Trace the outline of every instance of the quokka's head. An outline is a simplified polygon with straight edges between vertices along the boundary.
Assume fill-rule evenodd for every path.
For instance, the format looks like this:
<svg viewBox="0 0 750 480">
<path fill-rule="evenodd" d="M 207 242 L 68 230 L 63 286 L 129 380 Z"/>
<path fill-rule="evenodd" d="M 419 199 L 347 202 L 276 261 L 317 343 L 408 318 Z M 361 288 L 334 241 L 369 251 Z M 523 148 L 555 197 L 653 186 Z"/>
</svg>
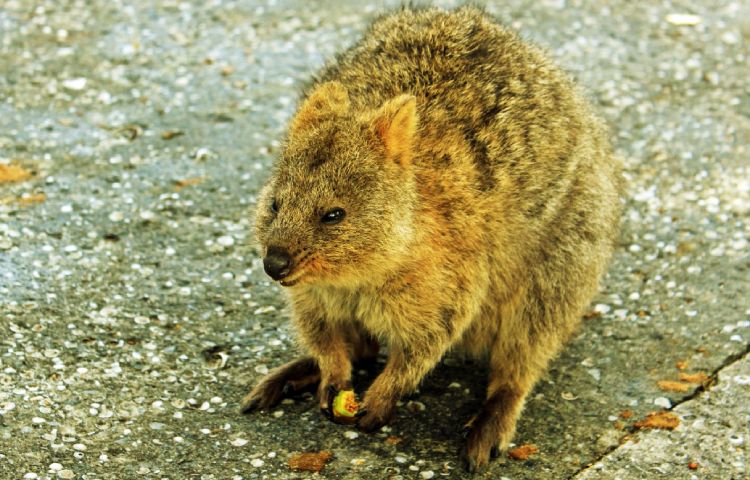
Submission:
<svg viewBox="0 0 750 480">
<path fill-rule="evenodd" d="M 339 285 L 349 285 L 373 278 L 391 268 L 408 254 L 409 243 L 413 240 L 412 219 L 416 196 L 411 163 L 417 126 L 416 99 L 410 95 L 398 96 L 369 111 L 351 108 L 349 95 L 343 85 L 336 81 L 318 85 L 302 104 L 290 124 L 287 139 L 271 177 L 259 196 L 255 225 L 266 273 L 285 286 L 322 282 Z"/>
</svg>

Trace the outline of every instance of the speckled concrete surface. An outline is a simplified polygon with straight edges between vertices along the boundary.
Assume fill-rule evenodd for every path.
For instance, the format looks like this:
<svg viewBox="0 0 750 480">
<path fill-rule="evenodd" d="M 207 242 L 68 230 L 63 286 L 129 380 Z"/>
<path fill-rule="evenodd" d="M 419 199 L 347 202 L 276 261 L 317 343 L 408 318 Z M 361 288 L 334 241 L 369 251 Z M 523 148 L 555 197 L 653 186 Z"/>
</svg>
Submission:
<svg viewBox="0 0 750 480">
<path fill-rule="evenodd" d="M 263 372 L 297 354 L 278 288 L 267 281 L 251 244 L 250 211 L 295 104 L 298 87 L 329 56 L 352 41 L 385 5 L 355 2 L 231 1 L 190 2 L 5 0 L 0 6 L 0 166 L 15 165 L 33 175 L 20 181 L 0 183 L 0 478 L 170 478 L 175 479 L 306 478 L 286 467 L 293 452 L 331 450 L 335 456 L 320 475 L 330 478 L 465 478 L 457 460 L 462 425 L 480 403 L 483 369 L 449 357 L 402 408 L 389 430 L 368 436 L 325 421 L 309 398 L 288 401 L 272 412 L 241 417 L 236 403 Z M 681 478 L 742 478 L 746 473 L 747 409 L 747 386 L 732 379 L 746 374 L 750 332 L 749 276 L 750 198 L 750 4 L 742 2 L 513 1 L 490 3 L 489 10 L 550 52 L 577 79 L 610 125 L 630 183 L 621 247 L 581 332 L 531 395 L 516 440 L 537 445 L 540 452 L 525 462 L 501 458 L 481 478 L 556 479 L 582 475 Z M 631 425 L 649 412 L 674 408 L 683 421 L 675 432 L 639 432 Z M 717 374 L 718 382 L 705 393 L 693 383 L 683 392 L 664 392 L 657 383 L 687 374 Z M 649 448 L 619 444 L 627 436 Z"/>
</svg>

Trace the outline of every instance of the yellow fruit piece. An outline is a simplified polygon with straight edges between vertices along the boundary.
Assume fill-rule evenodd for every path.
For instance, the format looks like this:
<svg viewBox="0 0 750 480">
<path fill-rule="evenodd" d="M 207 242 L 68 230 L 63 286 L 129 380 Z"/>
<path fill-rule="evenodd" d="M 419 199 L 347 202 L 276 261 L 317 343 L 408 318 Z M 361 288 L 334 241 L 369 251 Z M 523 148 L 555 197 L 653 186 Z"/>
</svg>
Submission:
<svg viewBox="0 0 750 480">
<path fill-rule="evenodd" d="M 356 396 L 354 390 L 341 390 L 336 396 L 333 401 L 332 408 L 334 421 L 337 421 L 345 423 L 350 423 L 354 421 L 359 408 L 359 405 L 356 400 Z"/>
</svg>

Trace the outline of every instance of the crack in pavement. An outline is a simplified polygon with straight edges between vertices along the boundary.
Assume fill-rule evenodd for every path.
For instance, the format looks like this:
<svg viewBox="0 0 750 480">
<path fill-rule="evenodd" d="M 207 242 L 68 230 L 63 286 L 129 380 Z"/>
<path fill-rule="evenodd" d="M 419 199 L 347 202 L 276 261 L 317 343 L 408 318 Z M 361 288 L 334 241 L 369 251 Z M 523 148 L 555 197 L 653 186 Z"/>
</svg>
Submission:
<svg viewBox="0 0 750 480">
<path fill-rule="evenodd" d="M 732 365 L 742 360 L 750 355 L 750 343 L 748 343 L 742 351 L 727 356 L 721 364 L 713 370 L 709 376 L 709 380 L 694 389 L 694 391 L 672 404 L 666 411 L 672 411 L 679 406 L 691 401 L 701 396 L 704 392 L 709 391 L 718 384 L 718 377 L 721 372 Z M 622 444 L 608 449 L 598 456 L 587 465 L 567 478 L 571 480 L 576 478 L 610 455 L 622 448 Z M 631 436 L 629 438 L 637 434 L 640 430 L 630 427 Z"/>
</svg>

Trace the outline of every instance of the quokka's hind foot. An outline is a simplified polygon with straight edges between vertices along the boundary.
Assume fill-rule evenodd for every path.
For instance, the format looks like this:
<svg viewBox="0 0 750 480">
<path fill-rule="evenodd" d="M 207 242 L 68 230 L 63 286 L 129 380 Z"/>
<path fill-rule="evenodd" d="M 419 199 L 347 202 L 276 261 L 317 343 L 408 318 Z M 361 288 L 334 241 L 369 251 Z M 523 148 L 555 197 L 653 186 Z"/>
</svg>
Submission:
<svg viewBox="0 0 750 480">
<path fill-rule="evenodd" d="M 313 390 L 320 382 L 320 371 L 317 361 L 311 357 L 301 357 L 286 364 L 274 370 L 262 379 L 243 399 L 240 404 L 241 413 L 249 413 L 256 410 L 273 408 L 284 398 L 294 395 L 307 390 Z"/>
</svg>

